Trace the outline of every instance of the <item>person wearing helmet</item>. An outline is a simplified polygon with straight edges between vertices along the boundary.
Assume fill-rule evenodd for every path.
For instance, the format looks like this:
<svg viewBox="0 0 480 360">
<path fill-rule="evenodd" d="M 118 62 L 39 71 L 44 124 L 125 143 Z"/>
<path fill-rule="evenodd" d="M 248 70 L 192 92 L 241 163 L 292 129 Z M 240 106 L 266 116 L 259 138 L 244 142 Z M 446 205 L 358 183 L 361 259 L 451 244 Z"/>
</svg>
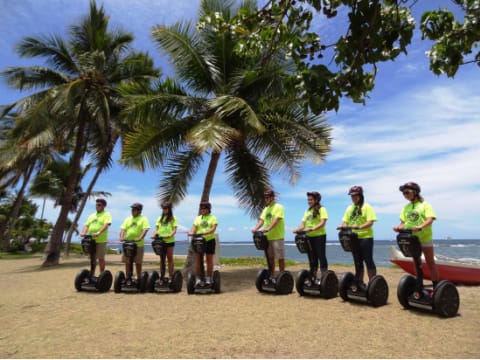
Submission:
<svg viewBox="0 0 480 360">
<path fill-rule="evenodd" d="M 402 210 L 400 214 L 400 219 L 401 223 L 392 229 L 397 232 L 401 229 L 411 229 L 419 239 L 425 259 L 427 265 L 430 271 L 434 288 L 438 282 L 438 273 L 434 257 L 432 226 L 433 222 L 436 218 L 435 212 L 430 204 L 426 202 L 420 194 L 420 186 L 414 182 L 408 182 L 398 188 L 409 202 Z"/>
<path fill-rule="evenodd" d="M 373 259 L 374 236 L 373 227 L 374 222 L 377 220 L 376 215 L 372 206 L 365 202 L 363 188 L 360 186 L 354 186 L 349 189 L 348 195 L 351 195 L 352 204 L 348 206 L 343 216 L 341 225 L 336 228 L 340 229 L 344 227 L 351 227 L 353 232 L 357 234 L 358 237 L 360 253 L 358 255 L 357 259 L 359 263 L 355 265 L 362 271 L 359 274 L 359 280 L 363 282 L 364 276 L 364 262 L 366 266 L 369 280 L 376 275 L 376 266 Z"/>
<path fill-rule="evenodd" d="M 140 283 L 144 253 L 144 238 L 150 228 L 149 220 L 145 216 L 141 215 L 143 209 L 143 205 L 139 203 L 135 203 L 131 205 L 131 216 L 127 217 L 122 224 L 119 236 L 120 238 L 120 242 L 133 241 L 137 243 L 137 251 L 134 260 L 137 275 L 137 279 Z M 125 264 L 125 272 L 128 278 L 134 274 L 130 274 L 127 259 L 123 253 L 122 260 Z"/>
<path fill-rule="evenodd" d="M 177 229 L 178 225 L 177 218 L 173 214 L 172 207 L 172 203 L 168 201 L 165 201 L 161 203 L 162 213 L 157 219 L 155 225 L 155 230 L 151 237 L 152 240 L 157 236 L 162 237 L 165 244 L 166 250 L 166 255 L 168 266 L 169 279 L 172 279 L 174 270 L 174 266 L 173 255 L 175 243 L 175 236 Z"/>
<path fill-rule="evenodd" d="M 285 271 L 285 249 L 284 240 L 285 234 L 284 209 L 282 205 L 276 203 L 274 190 L 268 190 L 264 192 L 264 199 L 266 206 L 263 210 L 256 226 L 250 230 L 254 233 L 263 227 L 262 231 L 266 236 L 268 241 L 267 258 L 268 256 L 269 268 L 273 270 L 270 276 L 270 280 L 273 282 L 275 278 L 275 259 L 278 259 L 279 271 Z"/>
<path fill-rule="evenodd" d="M 328 218 L 327 209 L 320 204 L 321 198 L 321 194 L 317 192 L 307 192 L 307 200 L 309 208 L 304 213 L 300 226 L 293 230 L 293 233 L 297 233 L 301 231 L 305 231 L 308 238 L 309 238 L 312 249 L 311 269 L 315 278 L 317 277 L 318 263 L 320 263 L 320 270 L 322 274 L 328 270 L 328 264 L 326 256 L 326 231 L 325 226 Z"/>
<path fill-rule="evenodd" d="M 96 212 L 89 216 L 82 230 L 80 235 L 83 239 L 87 234 L 92 236 L 96 242 L 95 262 L 93 266 L 93 271 L 92 276 L 94 275 L 96 266 L 97 258 L 99 264 L 100 272 L 104 271 L 106 267 L 105 254 L 106 256 L 106 247 L 108 239 L 108 228 L 111 224 L 112 218 L 109 212 L 105 211 L 105 208 L 107 204 L 106 200 L 102 198 L 98 198 L 96 201 Z"/>
<path fill-rule="evenodd" d="M 192 228 L 188 235 L 191 236 L 196 235 L 202 235 L 205 240 L 205 250 L 207 267 L 205 281 L 207 285 L 211 285 L 213 269 L 213 260 L 215 252 L 216 241 L 215 237 L 215 233 L 218 223 L 216 216 L 211 214 L 211 204 L 208 202 L 200 202 L 200 215 L 195 218 Z M 195 286 L 198 286 L 201 282 L 201 258 L 202 254 L 195 253 L 195 265 L 196 281 Z"/>
</svg>

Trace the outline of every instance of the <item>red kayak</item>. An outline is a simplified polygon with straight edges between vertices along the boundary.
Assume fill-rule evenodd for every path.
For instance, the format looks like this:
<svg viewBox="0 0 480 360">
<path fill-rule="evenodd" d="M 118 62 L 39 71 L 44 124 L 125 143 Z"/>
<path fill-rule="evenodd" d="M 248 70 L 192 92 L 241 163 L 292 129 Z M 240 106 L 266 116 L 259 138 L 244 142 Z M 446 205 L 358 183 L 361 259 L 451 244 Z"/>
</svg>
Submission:
<svg viewBox="0 0 480 360">
<path fill-rule="evenodd" d="M 454 283 L 472 285 L 480 285 L 480 259 L 459 259 L 451 258 L 439 255 L 436 255 L 435 258 L 440 280 L 448 280 Z M 391 249 L 391 257 L 390 262 L 394 263 L 410 274 L 415 275 L 415 266 L 412 258 L 406 257 L 396 247 L 392 246 Z M 430 272 L 422 256 L 422 268 L 425 279 L 431 280 Z"/>
</svg>

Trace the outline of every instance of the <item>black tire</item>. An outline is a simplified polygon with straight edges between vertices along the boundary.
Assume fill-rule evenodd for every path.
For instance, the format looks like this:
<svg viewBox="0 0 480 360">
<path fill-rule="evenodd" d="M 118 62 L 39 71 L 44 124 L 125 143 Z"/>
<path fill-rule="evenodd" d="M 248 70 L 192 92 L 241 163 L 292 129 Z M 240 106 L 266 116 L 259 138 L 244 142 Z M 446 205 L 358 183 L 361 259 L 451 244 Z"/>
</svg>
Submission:
<svg viewBox="0 0 480 360">
<path fill-rule="evenodd" d="M 187 276 L 187 292 L 189 295 L 194 294 L 195 281 L 195 277 L 193 273 L 189 272 Z"/>
<path fill-rule="evenodd" d="M 147 282 L 146 288 L 148 292 L 154 292 L 155 290 L 155 284 L 159 279 L 159 275 L 157 271 L 152 271 L 149 275 Z"/>
<path fill-rule="evenodd" d="M 349 300 L 347 295 L 348 293 L 348 289 L 350 288 L 354 281 L 354 277 L 353 273 L 349 272 L 346 272 L 342 277 L 342 278 L 339 283 L 339 288 L 338 290 L 339 294 L 344 301 L 348 301 Z"/>
<path fill-rule="evenodd" d="M 177 270 L 175 271 L 174 272 L 172 277 L 171 288 L 172 292 L 177 293 L 181 291 L 182 290 L 183 278 L 181 271 Z"/>
<path fill-rule="evenodd" d="M 373 307 L 379 307 L 387 304 L 389 292 L 388 284 L 384 278 L 384 277 L 380 275 L 376 275 L 369 281 L 367 295 L 368 300 Z"/>
<path fill-rule="evenodd" d="M 268 278 L 269 274 L 269 271 L 266 269 L 262 269 L 257 273 L 256 282 L 256 287 L 259 292 L 264 292 L 263 288 L 264 280 Z"/>
<path fill-rule="evenodd" d="M 404 275 L 400 280 L 400 281 L 397 287 L 397 297 L 400 304 L 406 309 L 410 309 L 411 307 L 408 302 L 408 299 L 413 293 L 415 291 L 416 281 L 415 277 L 414 277 L 410 275 Z"/>
<path fill-rule="evenodd" d="M 294 285 L 294 281 L 293 277 L 291 273 L 287 271 L 281 271 L 276 277 L 276 294 L 281 295 L 286 295 L 291 293 L 293 289 Z"/>
<path fill-rule="evenodd" d="M 334 271 L 329 270 L 325 272 L 324 272 L 321 277 L 321 293 L 324 298 L 328 299 L 336 297 L 338 292 L 338 279 Z"/>
<path fill-rule="evenodd" d="M 113 277 L 110 271 L 106 270 L 102 272 L 101 272 L 97 280 L 96 287 L 96 289 L 100 292 L 106 292 L 110 290 L 113 281 Z"/>
<path fill-rule="evenodd" d="M 213 273 L 212 279 L 213 281 L 213 289 L 215 293 L 220 293 L 221 289 L 221 279 L 220 272 L 217 270 L 216 269 Z"/>
<path fill-rule="evenodd" d="M 304 283 L 309 276 L 310 276 L 310 272 L 306 270 L 302 270 L 297 273 L 297 274 L 295 282 L 296 291 L 298 292 L 300 296 L 304 296 L 305 294 L 304 287 Z"/>
<path fill-rule="evenodd" d="M 449 281 L 445 281 L 445 280 L 438 283 L 434 291 L 433 300 L 433 307 L 436 313 L 441 316 L 446 318 L 456 316 L 459 308 L 460 302 L 459 294 L 457 289 L 455 285 Z"/>
<path fill-rule="evenodd" d="M 74 284 L 77 291 L 82 291 L 82 284 L 84 283 L 85 279 L 90 277 L 90 271 L 86 269 L 84 269 L 80 271 L 75 278 L 75 280 Z"/>
<path fill-rule="evenodd" d="M 145 271 L 141 273 L 139 285 L 139 290 L 141 293 L 145 293 L 147 290 L 147 284 L 149 276 L 148 272 L 145 272 Z"/>
<path fill-rule="evenodd" d="M 125 281 L 125 273 L 122 271 L 118 271 L 115 276 L 114 285 L 114 289 L 115 293 L 120 293 L 122 289 L 122 285 Z"/>
</svg>

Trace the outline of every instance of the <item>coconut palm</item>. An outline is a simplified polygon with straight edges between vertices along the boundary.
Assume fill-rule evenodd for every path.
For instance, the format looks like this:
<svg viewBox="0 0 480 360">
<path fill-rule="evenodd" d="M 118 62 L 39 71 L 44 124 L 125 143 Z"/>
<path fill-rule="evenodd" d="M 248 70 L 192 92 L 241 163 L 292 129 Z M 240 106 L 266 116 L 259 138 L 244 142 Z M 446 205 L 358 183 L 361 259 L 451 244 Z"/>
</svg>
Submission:
<svg viewBox="0 0 480 360">
<path fill-rule="evenodd" d="M 72 168 L 62 197 L 59 202 L 61 207 L 51 238 L 45 250 L 46 256 L 43 266 L 58 264 L 62 237 L 68 215 L 74 195 L 81 162 L 87 151 L 93 149 L 96 156 L 102 159 L 109 159 L 118 137 L 120 118 L 121 100 L 116 88 L 122 82 L 148 81 L 152 77 L 157 77 L 158 73 L 153 67 L 153 62 L 147 54 L 134 52 L 128 47 L 133 39 L 132 35 L 119 30 L 112 31 L 108 29 L 109 21 L 102 7 L 97 8 L 95 2 L 91 1 L 89 14 L 78 24 L 71 27 L 68 42 L 57 36 L 32 37 L 24 38 L 16 48 L 20 56 L 45 58 L 49 67 L 15 67 L 7 69 L 3 73 L 10 85 L 22 90 L 40 88 L 40 91 L 17 102 L 18 107 L 28 100 L 32 104 L 21 116 L 32 125 L 24 142 L 30 149 L 53 141 L 55 135 L 63 134 L 63 139 L 71 144 Z"/>
<path fill-rule="evenodd" d="M 306 158 L 321 161 L 329 150 L 330 138 L 330 127 L 325 124 L 325 119 L 305 113 L 302 102 L 298 102 L 299 94 L 288 87 L 286 81 L 291 74 L 292 65 L 282 53 L 271 57 L 269 63 L 262 62 L 262 56 L 244 55 L 235 48 L 235 35 L 216 26 L 212 19 L 228 20 L 240 12 L 246 16 L 254 12 L 256 2 L 246 1 L 238 8 L 234 8 L 232 0 L 204 0 L 201 4 L 199 22 L 196 27 L 190 22 L 179 22 L 172 26 L 157 25 L 152 32 L 156 44 L 169 58 L 174 68 L 174 74 L 178 83 L 169 78 L 149 88 L 124 88 L 124 93 L 129 103 L 126 112 L 132 121 L 143 119 L 143 124 L 126 136 L 122 158 L 127 165 L 141 169 L 162 166 L 164 171 L 160 184 L 159 198 L 177 202 L 185 196 L 188 185 L 204 160 L 209 160 L 201 201 L 209 200 L 214 177 L 219 161 L 223 156 L 228 182 L 232 187 L 240 205 L 254 217 L 261 212 L 263 191 L 271 185 L 270 176 L 272 172 L 285 171 L 293 184 L 298 177 L 302 159 Z"/>
</svg>

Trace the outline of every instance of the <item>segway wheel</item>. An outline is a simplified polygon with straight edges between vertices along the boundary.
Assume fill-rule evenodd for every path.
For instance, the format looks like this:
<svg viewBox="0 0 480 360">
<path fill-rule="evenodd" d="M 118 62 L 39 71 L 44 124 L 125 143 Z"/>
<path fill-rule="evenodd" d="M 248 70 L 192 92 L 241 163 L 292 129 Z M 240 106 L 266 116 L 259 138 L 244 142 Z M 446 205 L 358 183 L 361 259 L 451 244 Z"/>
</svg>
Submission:
<svg viewBox="0 0 480 360">
<path fill-rule="evenodd" d="M 177 270 L 175 271 L 174 272 L 172 278 L 171 286 L 171 290 L 175 293 L 176 293 L 180 292 L 182 288 L 183 278 L 181 271 Z"/>
<path fill-rule="evenodd" d="M 148 272 L 142 272 L 140 276 L 139 290 L 141 293 L 145 293 L 147 290 L 147 284 L 149 276 Z"/>
<path fill-rule="evenodd" d="M 88 279 L 90 275 L 90 271 L 86 269 L 82 269 L 77 275 L 74 282 L 76 290 L 78 291 L 82 291 L 82 285 L 87 277 Z"/>
<path fill-rule="evenodd" d="M 220 293 L 221 289 L 221 281 L 220 272 L 217 270 L 216 269 L 213 273 L 212 279 L 213 281 L 213 289 L 215 293 Z"/>
<path fill-rule="evenodd" d="M 256 287 L 259 292 L 264 292 L 263 287 L 263 286 L 265 279 L 267 279 L 269 275 L 269 271 L 266 269 L 260 269 L 258 273 L 256 279 Z"/>
<path fill-rule="evenodd" d="M 410 275 L 406 275 L 401 278 L 401 279 L 397 287 L 397 296 L 399 303 L 404 307 L 402 308 L 408 309 L 412 307 L 408 304 L 408 299 L 413 293 L 415 291 L 416 281 L 415 277 L 414 277 Z"/>
<path fill-rule="evenodd" d="M 372 306 L 376 307 L 380 307 L 386 304 L 388 300 L 389 290 L 388 285 L 386 281 L 383 276 L 377 275 L 372 278 L 369 282 L 367 295 L 368 299 Z"/>
<path fill-rule="evenodd" d="M 350 288 L 354 281 L 354 274 L 350 272 L 346 272 L 343 276 L 339 284 L 339 288 L 338 290 L 341 297 L 344 301 L 348 301 L 348 289 Z"/>
<path fill-rule="evenodd" d="M 101 272 L 98 278 L 96 285 L 96 289 L 100 292 L 106 292 L 110 290 L 113 281 L 113 277 L 110 271 L 106 270 L 102 272 Z"/>
<path fill-rule="evenodd" d="M 155 284 L 158 280 L 159 279 L 159 275 L 157 271 L 152 271 L 149 275 L 147 282 L 146 288 L 148 292 L 154 292 L 155 288 Z"/>
<path fill-rule="evenodd" d="M 122 285 L 125 281 L 125 273 L 122 271 L 118 271 L 115 276 L 114 285 L 114 289 L 115 293 L 120 293 L 122 288 Z"/>
<path fill-rule="evenodd" d="M 338 279 L 334 271 L 329 270 L 325 272 L 324 272 L 321 277 L 321 293 L 323 297 L 328 299 L 336 297 L 338 292 Z"/>
<path fill-rule="evenodd" d="M 292 275 L 290 272 L 286 271 L 281 271 L 276 278 L 277 283 L 276 284 L 276 294 L 280 295 L 284 295 L 289 294 L 292 292 L 294 284 L 294 280 Z"/>
<path fill-rule="evenodd" d="M 193 273 L 189 272 L 187 278 L 187 292 L 189 295 L 194 294 L 195 281 L 195 277 Z"/>
<path fill-rule="evenodd" d="M 437 314 L 443 317 L 452 317 L 456 315 L 458 311 L 460 303 L 459 294 L 455 285 L 449 281 L 444 280 L 439 283 L 435 289 L 433 297 L 433 308 Z"/>
<path fill-rule="evenodd" d="M 304 296 L 305 294 L 304 288 L 304 284 L 307 279 L 310 275 L 309 271 L 305 270 L 302 270 L 297 273 L 297 274 L 295 283 L 296 289 L 300 296 Z"/>
</svg>

